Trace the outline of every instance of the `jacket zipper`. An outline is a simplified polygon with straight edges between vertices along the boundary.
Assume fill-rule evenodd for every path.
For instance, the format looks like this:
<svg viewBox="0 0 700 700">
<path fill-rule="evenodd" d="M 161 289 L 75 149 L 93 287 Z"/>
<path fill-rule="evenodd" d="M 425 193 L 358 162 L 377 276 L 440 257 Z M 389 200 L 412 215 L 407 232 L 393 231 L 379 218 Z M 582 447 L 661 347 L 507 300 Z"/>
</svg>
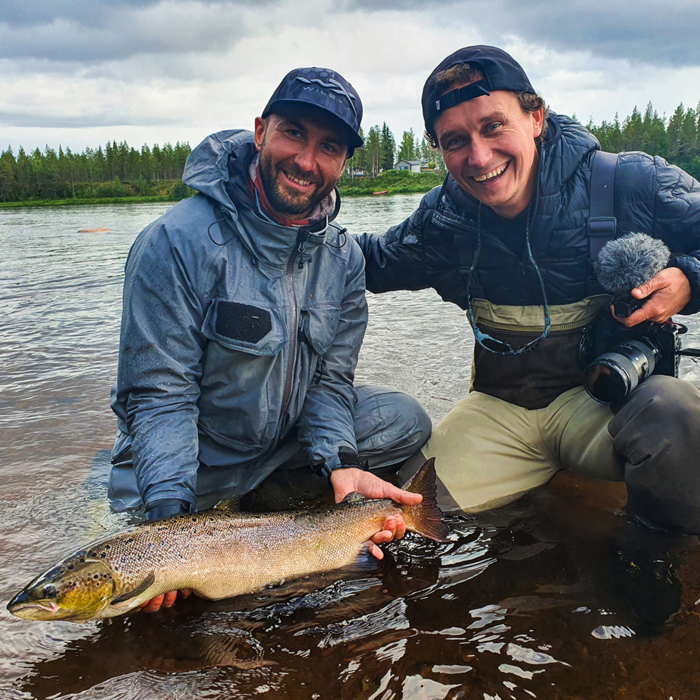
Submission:
<svg viewBox="0 0 700 700">
<path fill-rule="evenodd" d="M 299 231 L 299 247 L 292 253 L 287 264 L 286 281 L 291 302 L 290 347 L 289 357 L 286 372 L 285 385 L 280 416 L 280 425 L 283 420 L 288 408 L 291 397 L 294 369 L 296 362 L 296 357 L 299 328 L 298 304 L 294 284 L 294 276 L 295 262 L 298 255 L 299 259 L 297 270 L 303 270 L 304 264 L 304 258 L 305 242 L 308 236 L 307 231 Z"/>
<path fill-rule="evenodd" d="M 280 416 L 280 425 L 284 418 L 290 401 L 291 396 L 293 376 L 296 360 L 296 356 L 298 337 L 298 307 L 294 284 L 294 266 L 297 256 L 297 252 L 295 249 L 288 262 L 286 274 L 286 282 L 291 303 L 290 343 L 289 354 L 286 372 L 285 385 Z"/>
</svg>

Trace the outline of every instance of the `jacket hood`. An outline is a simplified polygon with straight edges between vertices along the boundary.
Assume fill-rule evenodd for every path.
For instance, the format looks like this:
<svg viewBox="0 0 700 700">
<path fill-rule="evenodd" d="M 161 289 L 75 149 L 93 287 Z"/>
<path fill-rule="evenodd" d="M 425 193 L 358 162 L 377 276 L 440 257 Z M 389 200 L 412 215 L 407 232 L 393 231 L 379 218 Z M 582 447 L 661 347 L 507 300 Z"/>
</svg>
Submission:
<svg viewBox="0 0 700 700">
<path fill-rule="evenodd" d="M 213 199 L 236 216 L 237 211 L 232 197 L 240 203 L 252 202 L 248 187 L 248 165 L 256 153 L 253 132 L 239 129 L 222 131 L 211 135 L 201 142 L 188 157 L 183 174 L 183 183 Z"/>
<path fill-rule="evenodd" d="M 336 193 L 334 208 L 328 217 L 304 229 L 281 225 L 270 220 L 260 211 L 250 190 L 250 168 L 257 153 L 253 132 L 245 130 L 227 130 L 210 135 L 195 148 L 188 158 L 183 176 L 184 183 L 217 202 L 222 209 L 236 235 L 257 261 L 282 269 L 286 268 L 290 256 L 298 254 L 305 260 L 310 259 L 317 248 L 326 242 L 328 229 L 339 229 L 338 224 L 328 225 L 337 215 L 341 201 Z"/>
<path fill-rule="evenodd" d="M 202 141 L 192 152 L 187 160 L 183 176 L 183 182 L 192 188 L 212 198 L 232 213 L 234 219 L 237 218 L 237 206 L 257 211 L 258 207 L 251 193 L 249 184 L 251 177 L 250 169 L 257 152 L 254 142 L 254 132 L 246 130 L 225 130 L 211 135 Z M 330 200 L 328 218 L 329 222 L 335 219 L 340 209 L 340 198 L 336 189 L 334 195 Z"/>
</svg>

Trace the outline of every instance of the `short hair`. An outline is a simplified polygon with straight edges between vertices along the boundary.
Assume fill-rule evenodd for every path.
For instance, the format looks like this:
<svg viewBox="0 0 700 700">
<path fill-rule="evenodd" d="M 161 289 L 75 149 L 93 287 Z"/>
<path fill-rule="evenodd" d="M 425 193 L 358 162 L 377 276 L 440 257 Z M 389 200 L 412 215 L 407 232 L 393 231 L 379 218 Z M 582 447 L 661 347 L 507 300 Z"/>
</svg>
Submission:
<svg viewBox="0 0 700 700">
<path fill-rule="evenodd" d="M 468 63 L 460 63 L 436 74 L 433 79 L 435 92 L 439 95 L 443 95 L 451 90 L 454 86 L 462 84 L 469 84 L 485 78 L 484 73 L 477 67 L 473 67 Z M 549 108 L 545 101 L 540 95 L 526 92 L 513 92 L 519 102 L 521 109 L 526 113 L 532 113 L 542 109 L 544 117 L 542 131 L 535 141 L 538 146 L 543 142 L 547 131 L 547 121 L 549 114 Z M 424 135 L 431 149 L 437 150 L 439 146 L 436 134 L 426 130 Z"/>
</svg>

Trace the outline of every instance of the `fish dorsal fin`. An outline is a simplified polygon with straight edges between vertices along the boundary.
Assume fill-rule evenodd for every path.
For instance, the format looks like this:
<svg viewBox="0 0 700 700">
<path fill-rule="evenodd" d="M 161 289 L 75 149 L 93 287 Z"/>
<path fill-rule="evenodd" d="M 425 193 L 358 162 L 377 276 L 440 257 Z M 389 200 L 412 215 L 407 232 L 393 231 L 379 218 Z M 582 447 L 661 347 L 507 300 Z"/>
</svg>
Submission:
<svg viewBox="0 0 700 700">
<path fill-rule="evenodd" d="M 113 606 L 118 606 L 131 600 L 147 590 L 155 581 L 155 572 L 151 571 L 143 581 L 134 588 L 121 594 L 112 600 L 110 604 Z"/>
<path fill-rule="evenodd" d="M 431 458 L 426 461 L 414 475 L 402 486 L 403 490 L 424 495 L 432 495 L 436 494 L 436 483 L 435 458 Z"/>
<path fill-rule="evenodd" d="M 344 503 L 358 503 L 366 500 L 362 494 L 357 491 L 352 491 L 343 498 L 341 502 Z"/>
<path fill-rule="evenodd" d="M 241 495 L 235 495 L 229 498 L 223 499 L 214 505 L 212 509 L 231 513 L 240 513 L 241 507 Z"/>
</svg>

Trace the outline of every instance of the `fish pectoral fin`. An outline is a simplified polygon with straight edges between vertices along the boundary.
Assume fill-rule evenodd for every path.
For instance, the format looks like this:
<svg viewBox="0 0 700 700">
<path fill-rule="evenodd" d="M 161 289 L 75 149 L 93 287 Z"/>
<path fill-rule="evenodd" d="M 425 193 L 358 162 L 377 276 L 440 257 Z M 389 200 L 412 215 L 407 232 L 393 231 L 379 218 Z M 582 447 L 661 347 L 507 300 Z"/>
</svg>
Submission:
<svg viewBox="0 0 700 700">
<path fill-rule="evenodd" d="M 349 493 L 342 499 L 341 503 L 357 503 L 366 500 L 364 496 L 358 491 L 354 491 Z"/>
<path fill-rule="evenodd" d="M 155 581 L 155 572 L 151 571 L 143 581 L 134 588 L 121 594 L 112 600 L 110 604 L 113 606 L 117 607 L 132 600 L 148 589 Z"/>
<path fill-rule="evenodd" d="M 223 499 L 214 505 L 212 509 L 226 512 L 235 513 L 240 513 L 241 509 L 241 495 L 235 495 L 227 499 Z"/>
</svg>

